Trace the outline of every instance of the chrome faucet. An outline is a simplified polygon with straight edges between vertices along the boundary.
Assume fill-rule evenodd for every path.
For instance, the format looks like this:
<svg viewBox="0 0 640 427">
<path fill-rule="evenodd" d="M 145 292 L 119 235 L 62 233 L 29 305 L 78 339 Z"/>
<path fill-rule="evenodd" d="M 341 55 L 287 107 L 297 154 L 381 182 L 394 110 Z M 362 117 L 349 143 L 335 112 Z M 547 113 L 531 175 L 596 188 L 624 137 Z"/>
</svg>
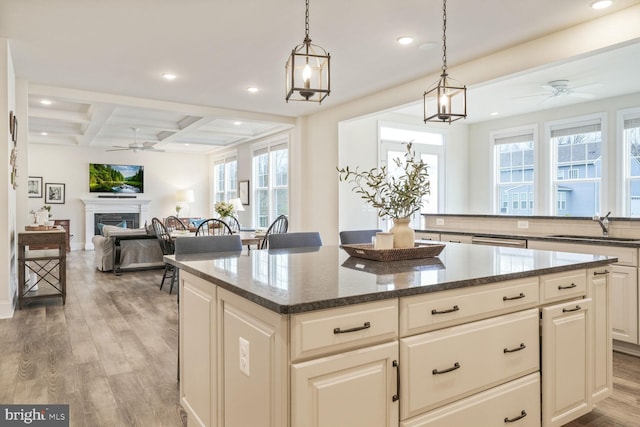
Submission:
<svg viewBox="0 0 640 427">
<path fill-rule="evenodd" d="M 603 236 L 606 237 L 608 236 L 609 222 L 608 217 L 610 216 L 611 212 L 610 210 L 604 217 L 600 217 L 597 215 L 594 216 L 593 219 L 595 221 L 601 226 L 603 232 Z"/>
</svg>

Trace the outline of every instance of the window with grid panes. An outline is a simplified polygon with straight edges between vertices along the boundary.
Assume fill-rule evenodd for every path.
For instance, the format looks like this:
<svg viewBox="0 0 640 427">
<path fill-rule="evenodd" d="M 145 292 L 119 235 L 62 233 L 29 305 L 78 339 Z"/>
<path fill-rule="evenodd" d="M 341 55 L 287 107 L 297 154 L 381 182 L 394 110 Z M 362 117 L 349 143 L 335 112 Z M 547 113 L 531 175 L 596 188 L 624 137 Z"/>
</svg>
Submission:
<svg viewBox="0 0 640 427">
<path fill-rule="evenodd" d="M 492 135 L 495 153 L 496 200 L 498 213 L 506 215 L 529 215 L 533 214 L 534 205 L 533 200 L 533 189 L 535 172 L 534 157 L 534 131 L 531 127 L 514 130 L 506 130 Z"/>
<path fill-rule="evenodd" d="M 287 142 L 279 142 L 260 147 L 254 150 L 253 155 L 254 193 L 255 204 L 254 209 L 255 226 L 261 228 L 267 228 L 280 214 L 289 215 L 288 202 L 288 146 Z"/>
<path fill-rule="evenodd" d="M 593 119 L 581 120 L 559 124 L 552 124 L 550 128 L 550 140 L 554 158 L 557 179 L 553 182 L 557 199 L 555 215 L 581 216 L 591 217 L 600 210 L 602 167 L 602 119 L 598 117 Z M 565 179 L 558 179 L 561 175 Z"/>
<path fill-rule="evenodd" d="M 235 154 L 222 157 L 215 161 L 214 162 L 214 203 L 220 201 L 224 201 L 228 202 L 231 199 L 237 197 L 237 159 Z"/>
<path fill-rule="evenodd" d="M 622 138 L 627 161 L 625 166 L 626 194 L 625 201 L 627 214 L 632 217 L 640 217 L 640 112 L 624 115 Z"/>
</svg>

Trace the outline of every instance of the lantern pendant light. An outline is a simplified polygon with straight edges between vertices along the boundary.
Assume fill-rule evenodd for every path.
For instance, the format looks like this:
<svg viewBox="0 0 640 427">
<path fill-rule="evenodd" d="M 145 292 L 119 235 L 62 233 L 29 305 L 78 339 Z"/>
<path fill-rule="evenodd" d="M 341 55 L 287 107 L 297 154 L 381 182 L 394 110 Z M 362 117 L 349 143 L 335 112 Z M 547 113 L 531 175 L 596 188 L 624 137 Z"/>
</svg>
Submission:
<svg viewBox="0 0 640 427">
<path fill-rule="evenodd" d="M 323 48 L 311 43 L 309 36 L 309 0 L 306 0 L 305 29 L 305 37 L 303 43 L 294 47 L 286 64 L 286 101 L 308 101 L 321 103 L 330 93 L 330 54 Z"/>
<path fill-rule="evenodd" d="M 443 0 L 443 60 L 442 73 L 439 80 L 427 91 L 424 92 L 424 122 L 452 122 L 466 117 L 466 86 L 448 76 L 447 71 L 446 46 L 446 25 L 447 21 L 446 10 L 446 0 Z"/>
</svg>

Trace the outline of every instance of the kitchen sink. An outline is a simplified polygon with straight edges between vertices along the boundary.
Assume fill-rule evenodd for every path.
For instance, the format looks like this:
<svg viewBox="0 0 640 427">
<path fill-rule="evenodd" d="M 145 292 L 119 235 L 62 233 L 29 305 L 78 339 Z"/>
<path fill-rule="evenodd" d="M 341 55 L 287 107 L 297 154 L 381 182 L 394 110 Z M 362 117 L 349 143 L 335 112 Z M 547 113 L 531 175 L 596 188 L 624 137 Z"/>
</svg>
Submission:
<svg viewBox="0 0 640 427">
<path fill-rule="evenodd" d="M 623 238 L 607 236 L 588 236 L 566 235 L 552 235 L 551 237 L 569 239 L 575 240 L 590 241 L 615 242 L 640 242 L 640 238 Z"/>
</svg>

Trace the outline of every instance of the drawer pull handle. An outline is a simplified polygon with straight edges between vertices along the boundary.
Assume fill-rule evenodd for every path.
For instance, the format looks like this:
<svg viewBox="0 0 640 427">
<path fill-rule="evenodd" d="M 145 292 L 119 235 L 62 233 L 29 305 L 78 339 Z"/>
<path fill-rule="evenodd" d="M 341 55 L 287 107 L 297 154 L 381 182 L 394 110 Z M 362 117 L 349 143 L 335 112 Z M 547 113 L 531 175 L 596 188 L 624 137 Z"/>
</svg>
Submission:
<svg viewBox="0 0 640 427">
<path fill-rule="evenodd" d="M 444 314 L 458 311 L 460 310 L 458 306 L 459 305 L 455 305 L 450 309 L 439 311 L 435 309 L 434 308 L 431 312 L 432 315 L 440 314 Z"/>
<path fill-rule="evenodd" d="M 505 423 L 511 423 L 519 420 L 527 416 L 527 414 L 525 410 L 522 410 L 520 415 L 510 419 L 511 418 L 505 417 L 504 422 Z"/>
<path fill-rule="evenodd" d="M 367 321 L 361 326 L 356 327 L 347 329 L 335 328 L 334 327 L 333 333 L 336 334 L 347 333 L 359 331 L 370 328 L 371 327 L 370 322 Z"/>
<path fill-rule="evenodd" d="M 392 396 L 392 401 L 394 402 L 399 400 L 400 381 L 399 364 L 397 360 L 393 360 L 392 365 L 392 366 L 396 368 L 396 392 L 397 393 Z"/>
<path fill-rule="evenodd" d="M 461 243 L 461 241 L 459 240 L 449 240 L 449 242 L 456 243 Z"/>
<path fill-rule="evenodd" d="M 606 275 L 610 273 L 606 268 L 603 272 L 594 271 L 594 276 L 599 275 Z"/>
<path fill-rule="evenodd" d="M 453 367 L 445 369 L 440 371 L 437 369 L 433 369 L 432 372 L 433 375 L 437 375 L 446 373 L 451 372 L 460 368 L 461 367 L 459 363 L 457 362 L 455 362 Z"/>
<path fill-rule="evenodd" d="M 567 309 L 568 308 L 563 308 L 563 313 L 566 312 L 572 312 L 576 311 L 581 310 L 581 307 L 578 305 L 576 305 L 575 308 Z"/>
<path fill-rule="evenodd" d="M 525 298 L 525 294 L 523 293 L 521 293 L 517 296 L 511 297 L 503 296 L 503 301 L 517 300 L 518 299 Z"/>
<path fill-rule="evenodd" d="M 523 342 L 519 346 L 519 347 L 512 349 L 504 348 L 503 351 L 505 353 L 511 353 L 523 350 L 527 347 L 526 346 Z"/>
<path fill-rule="evenodd" d="M 576 287 L 578 286 L 574 283 L 571 283 L 571 285 L 565 286 L 560 285 L 558 286 L 558 290 L 562 290 L 571 289 Z"/>
</svg>

